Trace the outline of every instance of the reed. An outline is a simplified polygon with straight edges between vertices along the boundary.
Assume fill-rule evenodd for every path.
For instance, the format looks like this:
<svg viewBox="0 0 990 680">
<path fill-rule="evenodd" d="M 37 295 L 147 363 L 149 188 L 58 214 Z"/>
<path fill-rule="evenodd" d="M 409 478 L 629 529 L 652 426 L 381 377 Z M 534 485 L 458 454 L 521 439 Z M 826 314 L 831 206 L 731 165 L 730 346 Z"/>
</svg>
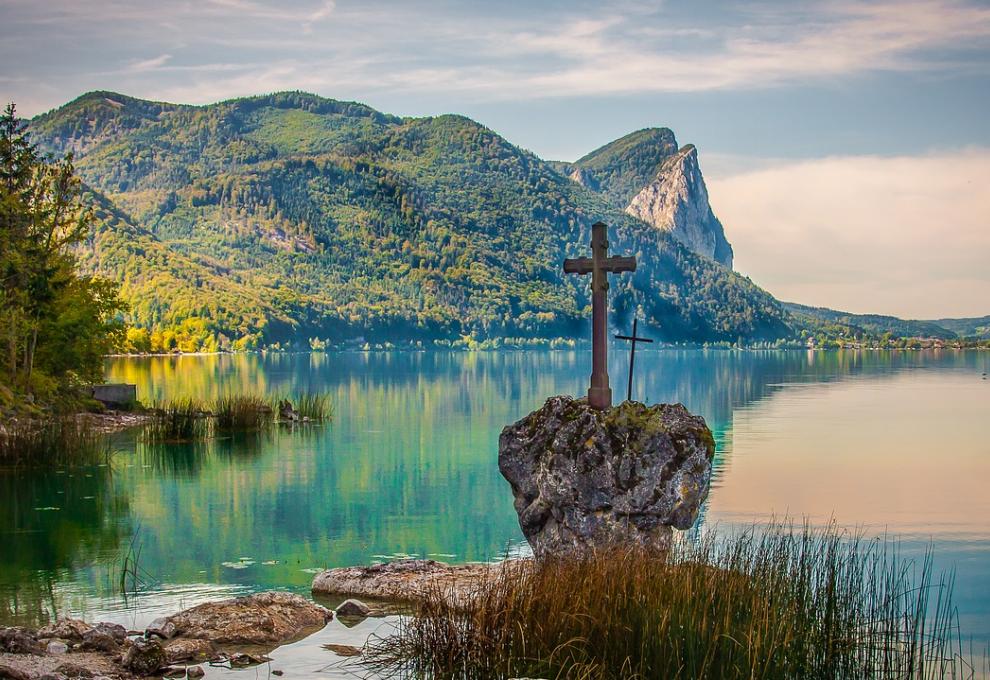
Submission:
<svg viewBox="0 0 990 680">
<path fill-rule="evenodd" d="M 196 399 L 186 398 L 157 404 L 152 408 L 152 417 L 143 430 L 144 439 L 150 443 L 172 443 L 198 441 L 210 437 L 211 425 L 208 413 L 203 403 Z"/>
<path fill-rule="evenodd" d="M 214 423 L 217 429 L 224 431 L 244 431 L 257 430 L 272 424 L 274 411 L 271 400 L 259 396 L 245 395 L 230 395 L 217 398 L 211 404 L 212 413 L 215 419 Z"/>
<path fill-rule="evenodd" d="M 0 425 L 0 464 L 17 467 L 81 465 L 92 465 L 108 462 L 112 452 L 108 438 L 85 419 L 70 414 L 43 419 L 12 419 Z"/>
<path fill-rule="evenodd" d="M 829 528 L 819 531 L 778 526 L 725 539 L 708 538 L 697 545 L 678 545 L 667 555 L 657 556 L 630 549 L 616 549 L 579 559 L 555 559 L 506 568 L 466 603 L 436 588 L 416 614 L 399 622 L 396 633 L 370 644 L 364 662 L 387 676 L 474 679 L 523 677 L 600 679 L 613 678 L 768 678 L 970 678 L 973 670 L 962 656 L 957 616 L 951 602 L 952 576 L 934 579 L 930 552 L 920 565 L 898 559 L 896 545 L 881 539 L 870 541 Z"/>
<path fill-rule="evenodd" d="M 333 416 L 333 406 L 329 395 L 325 393 L 311 392 L 303 392 L 296 397 L 294 407 L 300 418 L 307 418 L 312 421 L 320 422 L 332 420 Z"/>
</svg>

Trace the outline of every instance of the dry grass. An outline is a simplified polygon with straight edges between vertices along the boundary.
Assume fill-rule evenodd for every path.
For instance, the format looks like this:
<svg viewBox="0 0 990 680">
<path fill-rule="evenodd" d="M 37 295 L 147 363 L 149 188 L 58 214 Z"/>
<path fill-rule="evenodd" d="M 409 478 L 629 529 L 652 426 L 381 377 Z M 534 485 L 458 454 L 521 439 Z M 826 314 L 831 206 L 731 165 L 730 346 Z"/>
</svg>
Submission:
<svg viewBox="0 0 990 680">
<path fill-rule="evenodd" d="M 951 601 L 952 577 L 933 580 L 930 554 L 920 565 L 897 559 L 897 546 L 883 540 L 866 541 L 831 528 L 817 531 L 775 525 L 771 530 L 677 546 L 670 555 L 660 557 L 630 550 L 615 550 L 578 560 L 548 560 L 523 570 L 506 570 L 467 604 L 435 591 L 416 615 L 403 620 L 395 634 L 370 645 L 366 662 L 388 676 L 472 679 L 528 677 L 594 680 L 613 678 L 762 678 L 971 678 L 972 672 L 961 653 L 957 620 Z"/>
</svg>

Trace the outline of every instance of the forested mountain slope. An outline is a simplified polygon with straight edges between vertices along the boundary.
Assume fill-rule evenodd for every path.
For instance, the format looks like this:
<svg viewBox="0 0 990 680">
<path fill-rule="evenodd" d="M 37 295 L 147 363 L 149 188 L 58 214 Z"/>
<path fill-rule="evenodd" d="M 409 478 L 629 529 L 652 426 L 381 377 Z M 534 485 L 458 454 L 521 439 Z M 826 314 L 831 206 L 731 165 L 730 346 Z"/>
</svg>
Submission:
<svg viewBox="0 0 990 680">
<path fill-rule="evenodd" d="M 326 341 L 416 342 L 583 336 L 590 302 L 587 279 L 562 274 L 563 257 L 587 255 L 590 225 L 600 219 L 609 223 L 613 252 L 636 254 L 641 265 L 635 274 L 612 277 L 613 321 L 625 325 L 635 309 L 666 340 L 772 339 L 790 334 L 789 316 L 771 296 L 744 278 L 689 250 L 670 235 L 627 215 L 603 195 L 570 180 L 553 166 L 475 122 L 459 116 L 399 119 L 360 105 L 295 92 L 241 99 L 200 107 L 147 102 L 112 93 L 96 91 L 31 121 L 32 138 L 52 154 L 73 151 L 79 173 L 92 189 L 101 224 L 82 254 L 83 264 L 121 282 L 136 324 L 174 339 L 183 333 L 185 348 L 299 346 Z"/>
</svg>

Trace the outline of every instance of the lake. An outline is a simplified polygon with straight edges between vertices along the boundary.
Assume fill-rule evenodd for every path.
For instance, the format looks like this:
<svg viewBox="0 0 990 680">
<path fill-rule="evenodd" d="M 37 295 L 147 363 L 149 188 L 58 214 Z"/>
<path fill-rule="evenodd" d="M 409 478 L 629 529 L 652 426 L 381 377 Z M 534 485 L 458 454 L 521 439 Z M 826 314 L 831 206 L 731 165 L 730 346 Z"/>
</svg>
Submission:
<svg viewBox="0 0 990 680">
<path fill-rule="evenodd" d="M 136 383 L 142 402 L 185 396 L 205 398 L 232 393 L 329 392 L 335 408 L 333 423 L 165 448 L 144 448 L 133 432 L 113 436 L 116 453 L 109 466 L 34 474 L 0 474 L 0 623 L 39 623 L 57 612 L 142 626 L 155 616 L 218 597 L 273 587 L 307 593 L 314 570 L 412 555 L 455 561 L 486 560 L 525 550 L 507 485 L 496 469 L 499 430 L 559 393 L 584 394 L 590 371 L 589 351 L 460 353 L 428 352 L 215 355 L 111 359 L 107 365 L 107 380 Z M 700 523 L 728 530 L 784 516 L 896 536 L 905 557 L 920 557 L 931 544 L 937 569 L 956 571 L 955 595 L 964 636 L 982 650 L 990 640 L 990 353 L 973 351 L 859 352 L 656 350 L 637 353 L 634 396 L 649 403 L 678 401 L 705 417 L 718 443 L 712 487 Z M 609 366 L 616 398 L 624 396 L 628 356 L 616 346 Z M 120 595 L 120 568 L 126 555 L 136 558 L 137 573 L 129 572 L 128 597 Z"/>
</svg>

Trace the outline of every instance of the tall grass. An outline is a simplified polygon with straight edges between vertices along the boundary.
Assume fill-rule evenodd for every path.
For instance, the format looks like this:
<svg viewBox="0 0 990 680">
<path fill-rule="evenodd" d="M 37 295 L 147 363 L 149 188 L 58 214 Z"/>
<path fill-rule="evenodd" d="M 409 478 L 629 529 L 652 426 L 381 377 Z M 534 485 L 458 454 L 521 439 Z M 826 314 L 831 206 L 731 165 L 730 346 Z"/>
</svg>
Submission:
<svg viewBox="0 0 990 680">
<path fill-rule="evenodd" d="M 294 408 L 301 418 L 319 422 L 331 420 L 333 417 L 333 407 L 329 395 L 325 393 L 309 392 L 303 392 L 296 397 Z"/>
<path fill-rule="evenodd" d="M 219 430 L 230 431 L 241 431 L 256 430 L 272 423 L 274 411 L 271 400 L 256 396 L 247 395 L 239 396 L 228 395 L 215 399 L 211 404 L 212 413 L 215 419 L 214 424 Z"/>
<path fill-rule="evenodd" d="M 112 452 L 108 438 L 85 419 L 70 415 L 41 419 L 12 419 L 0 425 L 0 465 L 19 467 L 30 466 L 92 465 L 107 462 Z"/>
<path fill-rule="evenodd" d="M 153 408 L 151 420 L 145 425 L 143 433 L 146 440 L 151 443 L 173 443 L 197 441 L 209 437 L 210 429 L 209 414 L 201 401 L 188 398 L 156 404 Z"/>
<path fill-rule="evenodd" d="M 972 671 L 962 655 L 956 612 L 951 602 L 952 577 L 934 579 L 930 553 L 920 565 L 898 559 L 896 546 L 884 540 L 867 541 L 830 528 L 817 531 L 779 526 L 764 532 L 677 546 L 665 557 L 627 549 L 611 550 L 579 559 L 513 563 L 466 601 L 436 588 L 415 616 L 402 620 L 395 634 L 369 645 L 366 663 L 390 676 L 474 679 L 529 677 L 595 680 L 610 678 L 763 678 L 970 678 Z"/>
</svg>

